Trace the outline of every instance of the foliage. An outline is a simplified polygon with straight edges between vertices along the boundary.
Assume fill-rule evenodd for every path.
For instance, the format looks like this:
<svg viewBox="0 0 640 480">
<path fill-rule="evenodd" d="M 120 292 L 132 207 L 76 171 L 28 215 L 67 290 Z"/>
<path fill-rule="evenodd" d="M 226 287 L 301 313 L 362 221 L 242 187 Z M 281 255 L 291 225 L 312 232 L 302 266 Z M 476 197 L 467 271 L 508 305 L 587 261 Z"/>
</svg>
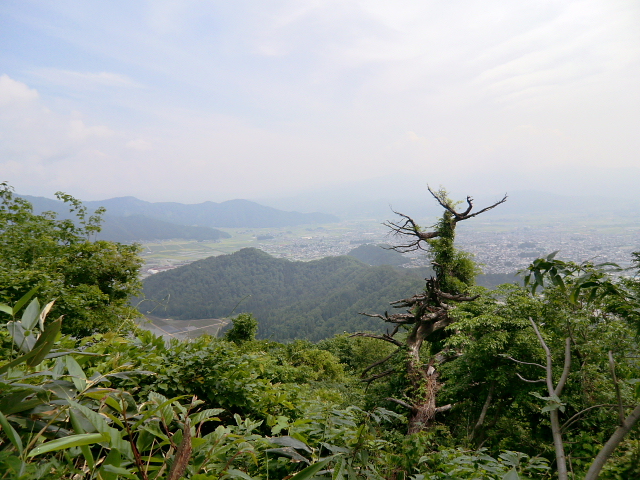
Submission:
<svg viewBox="0 0 640 480">
<path fill-rule="evenodd" d="M 241 314 L 232 319 L 232 328 L 225 332 L 225 339 L 238 344 L 249 341 L 255 340 L 256 334 L 258 330 L 258 321 L 250 314 Z"/>
<path fill-rule="evenodd" d="M 129 304 L 130 296 L 136 294 L 140 285 L 138 278 L 141 261 L 137 255 L 139 248 L 134 245 L 125 245 L 103 241 L 91 242 L 90 238 L 99 231 L 103 209 L 98 209 L 92 216 L 79 201 L 68 195 L 57 193 L 58 198 L 66 203 L 75 217 L 75 221 L 68 219 L 58 220 L 52 212 L 35 215 L 29 202 L 14 195 L 10 187 L 4 182 L 0 186 L 0 300 L 11 303 L 15 302 L 34 287 L 38 285 L 40 294 L 46 298 L 58 298 L 51 313 L 55 318 L 64 314 L 63 332 L 81 336 L 96 331 L 115 330 L 129 325 L 137 313 Z"/>
</svg>

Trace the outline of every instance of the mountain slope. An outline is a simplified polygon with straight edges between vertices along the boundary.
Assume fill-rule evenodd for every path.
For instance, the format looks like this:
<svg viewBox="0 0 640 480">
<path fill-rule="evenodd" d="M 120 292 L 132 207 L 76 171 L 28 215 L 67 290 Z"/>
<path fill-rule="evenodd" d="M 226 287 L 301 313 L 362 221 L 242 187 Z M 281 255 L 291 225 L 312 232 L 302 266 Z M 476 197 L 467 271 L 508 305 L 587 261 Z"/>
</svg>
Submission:
<svg viewBox="0 0 640 480">
<path fill-rule="evenodd" d="M 245 312 L 253 313 L 259 320 L 259 337 L 281 340 L 300 338 L 318 340 L 344 331 L 371 330 L 381 331 L 385 326 L 382 321 L 362 316 L 359 312 L 379 313 L 389 309 L 389 302 L 406 296 L 423 288 L 423 278 L 416 273 L 387 266 L 370 267 L 351 257 L 330 257 L 310 262 L 295 262 L 276 258 L 256 249 L 244 249 L 234 254 L 209 258 L 147 278 L 144 283 L 145 301 L 139 306 L 142 312 L 154 310 L 154 314 L 182 319 L 205 318 L 218 318 Z"/>
<path fill-rule="evenodd" d="M 347 253 L 348 256 L 353 257 L 366 264 L 374 266 L 381 265 L 399 266 L 408 263 L 409 259 L 405 258 L 403 255 L 396 251 L 388 249 L 388 245 L 382 245 L 364 244 L 353 249 Z"/>
</svg>

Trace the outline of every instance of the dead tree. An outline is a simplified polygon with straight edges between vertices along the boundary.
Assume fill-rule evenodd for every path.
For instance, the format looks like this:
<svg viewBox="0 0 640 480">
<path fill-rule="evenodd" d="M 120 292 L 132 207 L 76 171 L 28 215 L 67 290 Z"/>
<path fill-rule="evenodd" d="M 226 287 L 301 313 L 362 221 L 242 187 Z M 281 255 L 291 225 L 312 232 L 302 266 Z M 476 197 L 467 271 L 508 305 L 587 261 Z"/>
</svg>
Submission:
<svg viewBox="0 0 640 480">
<path fill-rule="evenodd" d="M 430 253 L 435 275 L 427 279 L 424 292 L 390 303 L 395 308 L 403 308 L 406 312 L 391 314 L 362 314 L 371 317 L 379 318 L 393 325 L 392 332 L 381 335 L 360 332 L 353 335 L 375 338 L 392 344 L 398 347 L 394 353 L 368 367 L 363 373 L 363 381 L 370 382 L 397 372 L 393 368 L 368 377 L 365 376 L 375 367 L 379 367 L 401 352 L 406 352 L 406 373 L 409 386 L 403 398 L 390 398 L 386 399 L 410 409 L 408 433 L 414 433 L 429 428 L 436 414 L 450 409 L 451 405 L 437 406 L 436 397 L 441 386 L 439 380 L 439 366 L 457 356 L 457 352 L 440 351 L 425 362 L 419 357 L 422 344 L 455 321 L 450 313 L 457 303 L 472 301 L 479 297 L 469 295 L 467 289 L 473 284 L 476 269 L 471 259 L 454 247 L 455 229 L 458 222 L 477 216 L 505 202 L 507 196 L 487 207 L 473 213 L 473 198 L 467 197 L 465 210 L 458 212 L 444 190 L 435 192 L 429 188 L 429 192 L 444 209 L 443 215 L 432 231 L 425 232 L 410 216 L 397 212 L 401 220 L 384 223 L 394 235 L 402 237 L 405 242 L 390 248 L 403 253 L 421 249 Z M 409 330 L 408 336 L 401 341 L 394 337 L 401 328 Z"/>
</svg>

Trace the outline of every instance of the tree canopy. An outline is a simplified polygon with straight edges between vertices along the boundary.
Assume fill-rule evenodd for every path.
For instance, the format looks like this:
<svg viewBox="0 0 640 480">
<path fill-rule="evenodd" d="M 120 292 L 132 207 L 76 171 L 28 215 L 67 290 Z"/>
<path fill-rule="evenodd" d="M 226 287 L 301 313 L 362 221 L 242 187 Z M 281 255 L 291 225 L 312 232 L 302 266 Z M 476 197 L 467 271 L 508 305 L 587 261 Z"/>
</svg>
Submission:
<svg viewBox="0 0 640 480">
<path fill-rule="evenodd" d="M 75 219 L 58 219 L 54 212 L 45 212 L 39 215 L 34 214 L 31 203 L 14 195 L 13 189 L 3 182 L 0 186 L 0 301 L 12 303 L 37 286 L 40 297 L 57 299 L 52 315 L 64 315 L 63 332 L 82 335 L 97 331 L 103 332 L 128 326 L 137 313 L 129 304 L 129 299 L 138 292 L 140 285 L 138 276 L 142 261 L 138 255 L 139 247 L 106 241 L 91 241 L 99 230 L 104 209 L 98 209 L 91 215 L 81 202 L 70 196 L 59 192 L 56 196 L 67 204 Z"/>
</svg>

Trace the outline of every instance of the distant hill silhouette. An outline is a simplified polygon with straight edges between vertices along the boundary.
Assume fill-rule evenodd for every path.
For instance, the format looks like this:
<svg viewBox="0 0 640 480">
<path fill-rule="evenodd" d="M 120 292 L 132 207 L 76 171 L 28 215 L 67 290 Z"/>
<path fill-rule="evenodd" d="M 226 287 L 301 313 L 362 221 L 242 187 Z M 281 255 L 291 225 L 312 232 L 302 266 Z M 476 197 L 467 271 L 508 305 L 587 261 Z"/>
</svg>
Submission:
<svg viewBox="0 0 640 480">
<path fill-rule="evenodd" d="M 104 206 L 110 215 L 127 216 L 138 214 L 177 224 L 213 227 L 243 228 L 282 227 L 309 224 L 320 224 L 337 222 L 338 218 L 332 215 L 317 213 L 309 213 L 287 212 L 246 200 L 231 200 L 220 203 L 210 202 L 195 204 L 184 204 L 172 202 L 146 202 L 133 197 L 120 197 L 101 201 L 84 202 L 88 207 L 93 208 Z"/>
<path fill-rule="evenodd" d="M 102 231 L 97 234 L 97 239 L 127 243 L 141 241 L 163 240 L 176 238 L 192 240 L 217 240 L 231 237 L 226 232 L 208 227 L 204 227 L 180 225 L 137 214 L 128 216 L 117 216 L 106 214 L 102 225 Z M 62 202 L 42 197 L 21 196 L 32 204 L 35 213 L 39 214 L 45 211 L 53 211 L 58 214 L 58 218 L 67 219 L 75 219 L 74 215 L 69 213 L 69 208 Z M 100 206 L 87 205 L 91 201 L 85 203 L 91 212 Z"/>
<path fill-rule="evenodd" d="M 82 202 L 91 211 L 104 206 L 107 210 L 103 232 L 99 238 L 125 242 L 130 241 L 175 238 L 181 238 L 202 240 L 224 238 L 229 235 L 210 227 L 251 228 L 285 227 L 307 224 L 317 224 L 337 222 L 338 218 L 334 216 L 320 213 L 308 213 L 288 212 L 265 206 L 246 200 L 233 200 L 221 203 L 207 202 L 199 204 L 185 204 L 169 202 L 151 203 L 132 197 L 121 197 L 100 201 L 92 201 Z M 23 195 L 22 197 L 32 203 L 35 212 L 54 211 L 62 218 L 74 218 L 69 212 L 69 208 L 62 202 L 48 198 Z M 208 230 L 195 230 L 191 227 L 207 227 Z M 176 226 L 187 226 L 191 228 L 185 229 Z"/>
</svg>

